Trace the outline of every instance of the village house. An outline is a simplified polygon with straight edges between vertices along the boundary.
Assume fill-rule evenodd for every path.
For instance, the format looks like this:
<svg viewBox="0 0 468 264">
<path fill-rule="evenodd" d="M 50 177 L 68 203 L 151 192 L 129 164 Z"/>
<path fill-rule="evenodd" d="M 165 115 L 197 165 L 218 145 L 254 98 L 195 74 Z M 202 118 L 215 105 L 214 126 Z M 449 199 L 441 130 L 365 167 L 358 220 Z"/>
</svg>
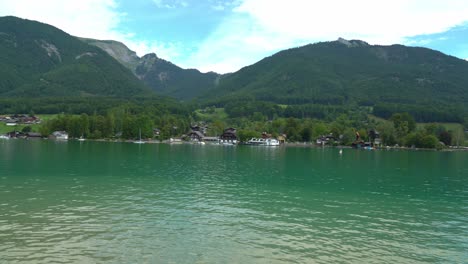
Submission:
<svg viewBox="0 0 468 264">
<path fill-rule="evenodd" d="M 52 133 L 49 137 L 49 139 L 58 140 L 68 140 L 68 133 L 64 131 L 56 131 Z"/>
<path fill-rule="evenodd" d="M 26 138 L 29 139 L 42 139 L 42 135 L 39 133 L 33 132 L 30 132 L 26 133 Z"/>
<path fill-rule="evenodd" d="M 203 125 L 201 125 L 195 124 L 197 125 L 192 125 L 190 126 L 191 130 L 186 137 L 189 140 L 195 142 L 202 142 L 204 141 L 207 129 L 207 126 L 202 124 Z"/>
<path fill-rule="evenodd" d="M 281 134 L 283 135 L 278 136 L 277 140 L 278 140 L 280 144 L 284 144 L 286 141 L 286 134 Z"/>
<path fill-rule="evenodd" d="M 321 146 L 331 143 L 329 142 L 333 142 L 337 141 L 337 138 L 334 137 L 332 133 L 329 134 L 320 136 L 316 141 L 317 146 L 318 145 L 323 145 Z"/>
<path fill-rule="evenodd" d="M 27 136 L 23 133 L 18 131 L 10 131 L 12 132 L 8 132 L 6 135 L 7 137 L 12 138 L 24 138 Z"/>
<path fill-rule="evenodd" d="M 380 135 L 378 131 L 374 129 L 371 129 L 368 133 L 370 142 L 371 142 L 373 146 L 377 146 L 381 145 L 381 140 Z"/>
<path fill-rule="evenodd" d="M 153 136 L 155 137 L 159 137 L 161 132 L 160 129 L 156 128 L 154 128 L 153 131 Z"/>
<path fill-rule="evenodd" d="M 267 139 L 272 138 L 272 134 L 268 134 L 267 132 L 262 132 L 262 137 L 263 139 Z"/>
<path fill-rule="evenodd" d="M 223 133 L 220 137 L 220 143 L 227 144 L 237 144 L 237 132 L 235 128 L 226 128 Z"/>
<path fill-rule="evenodd" d="M 192 131 L 187 135 L 190 141 L 193 141 L 200 142 L 204 140 L 204 134 L 202 132 L 198 131 Z"/>
<path fill-rule="evenodd" d="M 202 124 L 201 125 L 195 124 L 197 125 L 192 125 L 190 126 L 192 131 L 197 131 L 201 132 L 204 135 L 206 135 L 208 127 L 206 125 Z"/>
</svg>

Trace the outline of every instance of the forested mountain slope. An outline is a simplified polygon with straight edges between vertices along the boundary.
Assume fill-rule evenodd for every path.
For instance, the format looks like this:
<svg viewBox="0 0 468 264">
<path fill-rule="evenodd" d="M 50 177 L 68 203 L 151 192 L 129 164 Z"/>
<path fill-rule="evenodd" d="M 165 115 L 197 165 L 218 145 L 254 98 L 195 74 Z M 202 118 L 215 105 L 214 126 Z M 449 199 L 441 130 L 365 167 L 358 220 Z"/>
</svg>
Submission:
<svg viewBox="0 0 468 264">
<path fill-rule="evenodd" d="M 114 96 L 125 97 L 152 93 L 150 89 L 134 76 L 132 72 L 102 50 L 86 43 L 56 28 L 46 24 L 14 17 L 0 17 L 0 96 L 40 97 L 61 96 Z"/>
</svg>

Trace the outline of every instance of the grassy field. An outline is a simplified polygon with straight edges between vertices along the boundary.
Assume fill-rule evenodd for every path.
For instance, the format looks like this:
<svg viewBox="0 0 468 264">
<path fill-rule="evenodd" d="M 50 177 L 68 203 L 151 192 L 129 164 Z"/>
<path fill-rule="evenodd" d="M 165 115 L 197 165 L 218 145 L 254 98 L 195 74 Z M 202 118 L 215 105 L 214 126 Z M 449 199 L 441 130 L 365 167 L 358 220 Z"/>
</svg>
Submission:
<svg viewBox="0 0 468 264">
<path fill-rule="evenodd" d="M 463 128 L 462 124 L 458 123 L 439 123 L 435 122 L 435 124 L 439 124 L 443 126 L 449 131 L 457 131 L 463 129 Z M 372 115 L 368 115 L 369 119 L 370 119 L 376 122 L 383 123 L 387 123 L 391 122 L 391 121 Z M 432 123 L 416 123 L 416 128 L 418 129 L 422 129 L 427 125 Z"/>
<path fill-rule="evenodd" d="M 284 104 L 283 104 L 279 104 L 277 105 L 283 109 L 285 109 L 289 106 Z"/>
<path fill-rule="evenodd" d="M 5 134 L 9 132 L 16 131 L 21 131 L 24 127 L 28 126 L 28 125 L 24 125 L 8 126 L 5 123 L 1 122 L 0 125 L 0 134 Z M 38 124 L 33 124 L 35 125 L 29 125 L 30 126 L 31 126 L 33 132 L 38 132 L 39 126 Z"/>
<path fill-rule="evenodd" d="M 224 108 L 215 108 L 214 113 L 209 113 L 202 109 L 199 109 L 195 111 L 195 113 L 198 119 L 206 121 L 211 121 L 218 120 L 222 121 L 226 119 L 227 119 L 228 115 L 227 114 L 224 110 Z"/>
<path fill-rule="evenodd" d="M 39 114 L 35 116 L 39 117 L 42 121 L 46 121 L 57 117 L 59 115 L 57 114 L 47 114 L 41 115 L 43 114 Z"/>
<path fill-rule="evenodd" d="M 462 124 L 456 123 L 437 123 L 435 124 L 439 124 L 445 127 L 446 130 L 451 131 L 455 131 L 462 130 L 463 128 Z M 423 127 L 429 123 L 417 123 L 417 128 L 420 129 L 425 128 Z"/>
</svg>

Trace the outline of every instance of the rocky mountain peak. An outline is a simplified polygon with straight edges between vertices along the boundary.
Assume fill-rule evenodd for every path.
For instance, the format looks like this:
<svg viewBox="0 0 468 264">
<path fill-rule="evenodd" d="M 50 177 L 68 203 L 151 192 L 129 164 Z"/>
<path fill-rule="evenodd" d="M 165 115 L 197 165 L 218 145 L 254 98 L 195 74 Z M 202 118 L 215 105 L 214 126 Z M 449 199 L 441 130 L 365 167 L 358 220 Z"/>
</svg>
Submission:
<svg viewBox="0 0 468 264">
<path fill-rule="evenodd" d="M 336 41 L 350 48 L 355 47 L 365 47 L 370 45 L 366 42 L 361 40 L 347 40 L 341 37 Z"/>
<path fill-rule="evenodd" d="M 157 55 L 154 53 L 149 53 L 145 55 L 141 58 L 144 60 L 158 59 Z"/>
</svg>

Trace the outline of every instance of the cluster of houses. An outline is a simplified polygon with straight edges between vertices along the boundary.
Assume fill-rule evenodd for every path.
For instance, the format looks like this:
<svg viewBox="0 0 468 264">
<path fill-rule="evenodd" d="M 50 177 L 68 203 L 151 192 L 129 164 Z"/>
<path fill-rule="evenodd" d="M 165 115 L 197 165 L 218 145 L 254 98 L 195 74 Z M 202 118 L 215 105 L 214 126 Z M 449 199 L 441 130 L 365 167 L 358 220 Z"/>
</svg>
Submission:
<svg viewBox="0 0 468 264">
<path fill-rule="evenodd" d="M 0 116 L 0 122 L 4 122 L 8 126 L 14 127 L 18 125 L 33 125 L 41 123 L 41 119 L 37 116 L 24 114 L 16 114 L 14 115 L 4 116 Z M 2 135 L 0 135 L 0 138 L 5 139 L 13 138 L 32 139 L 40 139 L 44 137 L 40 133 L 28 131 L 29 132 L 21 131 L 16 131 L 16 129 L 12 131 Z M 52 139 L 61 140 L 68 140 L 68 134 L 64 131 L 54 131 L 48 138 Z"/>
<path fill-rule="evenodd" d="M 368 133 L 369 139 L 370 140 L 366 142 L 361 139 L 360 135 L 356 131 L 356 137 L 354 141 L 355 142 L 352 142 L 351 146 L 355 148 L 371 148 L 376 147 L 381 145 L 381 140 L 379 132 L 374 129 L 371 129 Z M 323 135 L 318 138 L 317 137 L 316 143 L 317 145 L 322 146 L 334 144 L 339 144 L 342 138 L 342 136 L 338 137 L 339 138 L 336 137 L 331 133 L 327 135 Z"/>
<path fill-rule="evenodd" d="M 13 131 L 9 132 L 4 135 L 2 135 L 2 138 L 15 138 L 32 139 L 41 139 L 42 137 L 43 136 L 39 133 L 33 132 L 24 132 L 16 131 Z"/>
<path fill-rule="evenodd" d="M 225 128 L 223 132 L 220 136 L 214 137 L 210 136 L 206 136 L 207 130 L 207 126 L 203 125 L 191 125 L 191 132 L 186 135 L 185 139 L 191 142 L 199 142 L 217 144 L 230 145 L 234 145 L 239 143 L 239 139 L 237 135 L 237 130 L 231 127 L 226 129 Z M 285 143 L 286 135 L 283 134 L 276 139 L 273 139 L 272 135 L 265 132 L 263 132 L 259 142 L 263 142 L 268 139 L 272 139 L 278 142 L 278 144 Z M 247 144 L 249 142 L 243 142 Z"/>
<path fill-rule="evenodd" d="M 9 116 L 0 116 L 0 122 L 4 122 L 7 126 L 15 126 L 19 124 L 27 124 L 25 125 L 39 124 L 41 123 L 41 119 L 33 115 L 17 114 Z"/>
<path fill-rule="evenodd" d="M 191 131 L 186 137 L 189 141 L 194 142 L 203 142 L 208 143 L 219 144 L 234 145 L 238 143 L 237 130 L 234 128 L 228 128 L 224 130 L 222 134 L 218 137 L 212 137 L 206 136 L 207 128 L 206 126 L 194 125 L 195 126 L 191 126 Z"/>
</svg>

